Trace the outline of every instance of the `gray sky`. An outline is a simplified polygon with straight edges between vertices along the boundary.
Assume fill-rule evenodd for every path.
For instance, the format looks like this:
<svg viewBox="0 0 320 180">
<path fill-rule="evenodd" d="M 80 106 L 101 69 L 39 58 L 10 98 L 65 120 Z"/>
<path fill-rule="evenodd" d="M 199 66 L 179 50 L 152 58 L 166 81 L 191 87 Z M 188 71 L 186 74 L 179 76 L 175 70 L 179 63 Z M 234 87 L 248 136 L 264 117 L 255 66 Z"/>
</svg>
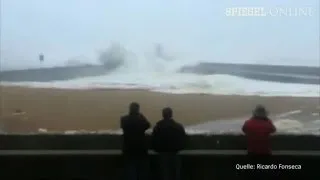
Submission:
<svg viewBox="0 0 320 180">
<path fill-rule="evenodd" d="M 228 62 L 241 62 L 319 65 L 319 0 L 262 0 L 258 1 L 248 0 L 227 0 L 221 1 L 203 0 L 73 0 L 1 0 L 1 69 L 14 68 L 35 67 L 39 66 L 38 53 L 43 52 L 46 58 L 46 66 L 61 65 L 68 59 L 76 57 L 87 62 L 95 62 L 99 51 L 105 48 L 113 41 L 121 43 L 129 49 L 139 54 L 151 50 L 153 43 L 159 42 L 182 60 L 187 57 L 192 58 L 196 61 L 200 60 Z M 308 7 L 312 8 L 311 16 L 290 17 L 286 16 L 250 17 L 229 17 L 225 15 L 225 8 L 242 7 L 288 8 L 303 8 Z"/>
</svg>

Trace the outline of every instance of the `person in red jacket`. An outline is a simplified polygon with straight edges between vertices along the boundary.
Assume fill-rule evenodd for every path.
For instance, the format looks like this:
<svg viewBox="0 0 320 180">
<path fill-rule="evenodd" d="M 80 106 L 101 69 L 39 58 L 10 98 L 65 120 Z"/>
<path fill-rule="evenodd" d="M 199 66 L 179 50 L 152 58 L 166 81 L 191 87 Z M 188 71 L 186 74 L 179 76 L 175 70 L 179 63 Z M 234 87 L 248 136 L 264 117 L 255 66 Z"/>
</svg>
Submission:
<svg viewBox="0 0 320 180">
<path fill-rule="evenodd" d="M 275 132 L 276 132 L 276 129 L 272 122 L 268 117 L 268 113 L 266 109 L 262 105 L 258 105 L 254 110 L 253 112 L 253 116 L 243 124 L 242 130 L 245 134 L 246 136 L 248 145 L 247 146 L 248 155 L 271 155 L 271 148 L 270 135 Z"/>
</svg>

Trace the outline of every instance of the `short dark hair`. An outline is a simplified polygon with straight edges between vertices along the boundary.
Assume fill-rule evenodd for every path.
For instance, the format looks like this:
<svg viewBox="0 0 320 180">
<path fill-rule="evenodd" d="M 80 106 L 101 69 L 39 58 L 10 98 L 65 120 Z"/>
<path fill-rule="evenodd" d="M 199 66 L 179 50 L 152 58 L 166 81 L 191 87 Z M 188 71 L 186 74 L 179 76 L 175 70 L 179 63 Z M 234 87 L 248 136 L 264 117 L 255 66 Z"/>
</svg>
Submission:
<svg viewBox="0 0 320 180">
<path fill-rule="evenodd" d="M 129 109 L 129 113 L 131 114 L 135 114 L 139 113 L 140 109 L 140 105 L 136 102 L 132 102 L 131 104 L 130 102 Z"/>
<path fill-rule="evenodd" d="M 173 112 L 171 108 L 169 107 L 167 107 L 162 110 L 162 114 L 163 118 L 167 119 L 168 118 L 172 118 L 173 114 Z"/>
</svg>

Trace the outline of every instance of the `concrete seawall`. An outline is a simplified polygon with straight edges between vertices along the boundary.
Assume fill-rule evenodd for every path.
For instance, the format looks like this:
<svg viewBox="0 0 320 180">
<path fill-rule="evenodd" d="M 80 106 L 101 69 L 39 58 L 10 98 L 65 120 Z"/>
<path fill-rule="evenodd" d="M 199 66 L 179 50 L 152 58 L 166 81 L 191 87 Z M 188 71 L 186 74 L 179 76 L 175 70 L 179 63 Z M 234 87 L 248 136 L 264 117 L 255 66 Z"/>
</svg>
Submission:
<svg viewBox="0 0 320 180">
<path fill-rule="evenodd" d="M 226 71 L 226 72 L 235 71 L 239 72 L 243 71 L 247 71 L 259 73 L 266 72 L 264 73 L 285 74 L 290 75 L 320 76 L 320 67 L 298 66 L 277 65 L 273 65 L 251 64 L 241 64 L 221 63 L 200 63 L 194 66 L 187 66 L 181 69 L 181 71 L 192 71 L 196 73 L 214 74 L 217 71 L 223 72 Z"/>
<path fill-rule="evenodd" d="M 50 135 L 40 134 L 38 135 L 0 135 L 0 150 L 21 150 L 30 149 L 34 150 L 39 149 L 44 149 L 51 150 L 58 149 L 73 150 L 71 149 L 80 150 L 86 150 L 90 149 L 95 150 L 117 150 L 121 149 L 121 135 L 115 135 L 94 134 L 84 135 Z M 240 135 L 190 135 L 190 140 L 187 149 L 190 150 L 205 150 L 219 149 L 222 150 L 246 150 L 246 142 L 244 136 Z M 305 151 L 315 150 L 320 151 L 320 136 L 308 135 L 277 135 L 272 137 L 272 146 L 274 150 L 307 150 Z"/>
<path fill-rule="evenodd" d="M 0 154 L 1 168 L 0 179 L 7 179 L 20 178 L 35 179 L 43 178 L 48 179 L 123 179 L 123 160 L 121 156 L 121 136 L 117 135 L 0 135 Z M 249 173 L 251 174 L 257 171 L 249 170 L 238 170 L 235 165 L 251 163 L 246 157 L 246 142 L 244 137 L 240 135 L 192 135 L 187 150 L 181 152 L 180 155 L 182 163 L 181 171 L 182 179 L 192 180 L 231 179 L 241 179 Z M 298 135 L 294 136 L 286 135 L 277 135 L 272 137 L 272 145 L 274 152 L 274 156 L 268 160 L 270 163 L 280 167 L 279 164 L 298 165 L 301 169 L 292 170 L 287 170 L 279 168 L 268 170 L 277 177 L 272 179 L 283 179 L 292 178 L 298 175 L 303 175 L 305 179 L 319 179 L 320 176 L 313 164 L 320 162 L 320 137 L 309 135 Z M 151 179 L 157 180 L 159 176 L 159 171 L 157 155 L 150 150 L 150 172 Z"/>
<path fill-rule="evenodd" d="M 107 74 L 108 70 L 108 69 L 103 66 L 89 65 L 88 66 L 68 67 L 64 67 L 44 68 L 34 69 L 20 70 L 4 71 L 0 72 L 0 81 L 15 82 L 23 82 L 27 81 L 38 82 L 47 82 L 54 81 L 67 80 L 85 77 L 99 76 L 102 75 Z"/>
<path fill-rule="evenodd" d="M 215 74 L 223 74 L 232 75 L 245 78 L 266 81 L 270 81 L 286 83 L 311 84 L 320 84 L 320 67 L 293 66 L 268 65 L 250 64 L 238 64 L 216 63 L 201 63 L 194 66 L 187 66 L 182 68 L 181 72 L 185 73 L 204 74 L 208 75 Z"/>
</svg>

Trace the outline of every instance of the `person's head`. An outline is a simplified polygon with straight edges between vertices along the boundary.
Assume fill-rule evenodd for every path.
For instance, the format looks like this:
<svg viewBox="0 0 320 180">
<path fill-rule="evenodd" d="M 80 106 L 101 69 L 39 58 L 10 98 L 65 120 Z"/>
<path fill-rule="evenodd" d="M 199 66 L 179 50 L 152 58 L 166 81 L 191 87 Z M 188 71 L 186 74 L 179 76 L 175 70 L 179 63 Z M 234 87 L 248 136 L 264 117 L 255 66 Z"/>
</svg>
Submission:
<svg viewBox="0 0 320 180">
<path fill-rule="evenodd" d="M 253 111 L 253 117 L 259 119 L 268 119 L 268 113 L 265 107 L 261 105 L 257 105 L 255 109 Z"/>
<path fill-rule="evenodd" d="M 173 112 L 171 108 L 169 107 L 167 107 L 162 110 L 162 115 L 164 119 L 171 119 L 173 115 Z"/>
<path fill-rule="evenodd" d="M 134 102 L 132 102 L 129 107 L 129 114 L 131 115 L 135 115 L 140 113 L 140 105 L 138 103 Z"/>
</svg>

